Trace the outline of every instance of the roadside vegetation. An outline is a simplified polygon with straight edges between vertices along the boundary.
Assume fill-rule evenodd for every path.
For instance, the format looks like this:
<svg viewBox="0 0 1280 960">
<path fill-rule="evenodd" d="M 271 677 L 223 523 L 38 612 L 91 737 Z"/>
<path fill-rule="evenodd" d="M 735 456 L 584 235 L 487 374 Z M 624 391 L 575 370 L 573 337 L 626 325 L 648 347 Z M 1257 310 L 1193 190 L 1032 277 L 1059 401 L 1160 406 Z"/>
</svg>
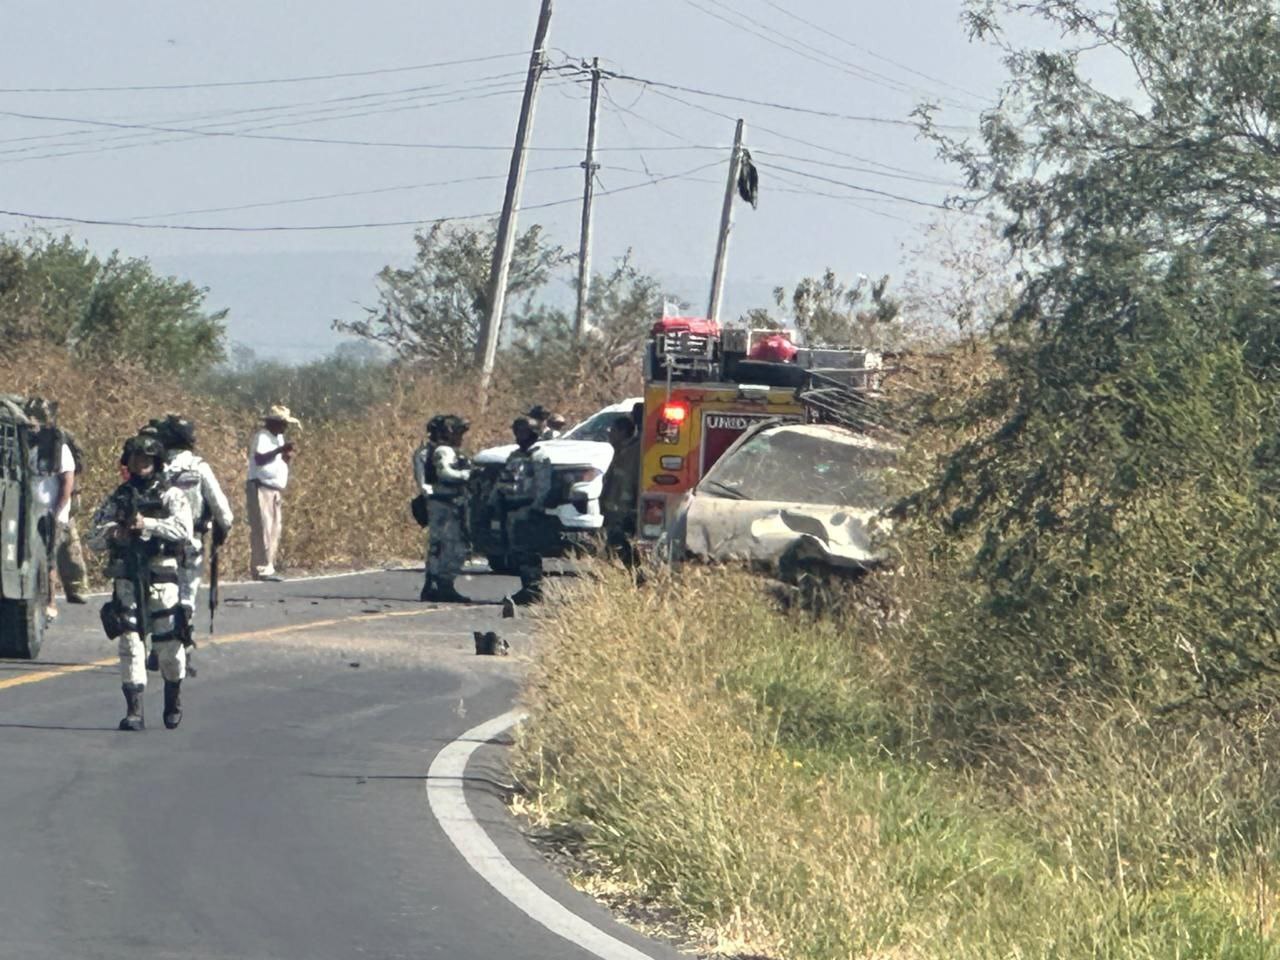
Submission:
<svg viewBox="0 0 1280 960">
<path fill-rule="evenodd" d="M 1276 757 L 1280 662 L 1276 617 L 1280 546 L 1280 419 L 1274 133 L 1279 121 L 1271 81 L 1280 65 L 1280 25 L 1272 3 L 1122 2 L 1101 10 L 1068 1 L 968 3 L 971 30 L 1003 49 L 1012 79 L 974 138 L 924 127 L 972 188 L 963 205 L 995 216 L 1015 277 L 997 300 L 953 320 L 970 337 L 886 401 L 915 427 L 899 477 L 894 574 L 867 578 L 838 612 L 816 617 L 775 605 L 760 584 L 721 570 L 637 589 L 611 572 L 549 617 L 519 754 L 525 804 L 544 831 L 580 852 L 589 883 L 669 903 L 713 944 L 749 957 L 1272 957 L 1280 954 L 1275 925 L 1280 844 Z M 1006 29 L 1011 13 L 1031 14 L 1065 39 L 1055 50 L 1021 49 Z"/>
</svg>

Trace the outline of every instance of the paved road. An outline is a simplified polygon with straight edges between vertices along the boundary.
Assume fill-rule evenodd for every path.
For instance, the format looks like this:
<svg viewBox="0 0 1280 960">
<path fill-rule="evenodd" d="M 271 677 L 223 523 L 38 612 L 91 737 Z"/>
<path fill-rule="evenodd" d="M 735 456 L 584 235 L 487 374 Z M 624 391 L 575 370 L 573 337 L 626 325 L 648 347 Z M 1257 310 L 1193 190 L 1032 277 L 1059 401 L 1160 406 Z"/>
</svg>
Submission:
<svg viewBox="0 0 1280 960">
<path fill-rule="evenodd" d="M 96 628 L 96 607 L 65 607 L 37 664 L 0 660 L 0 958 L 39 960 L 192 958 L 198 960 L 348 960 L 352 958 L 534 958 L 584 960 L 590 954 L 543 929 L 502 898 L 468 867 L 431 816 L 424 787 L 426 770 L 441 747 L 468 729 L 511 708 L 530 644 L 525 620 L 501 620 L 497 599 L 519 586 L 511 579 L 477 573 L 461 585 L 479 606 L 432 607 L 415 602 L 421 572 L 388 572 L 320 580 L 225 587 L 218 639 L 201 641 L 198 677 L 184 685 L 185 718 L 177 732 L 162 729 L 158 681 L 147 691 L 148 731 L 130 735 L 114 729 L 124 707 L 116 668 L 91 665 L 114 652 Z M 483 749 L 467 770 L 467 800 L 503 852 L 548 894 L 652 957 L 676 956 L 613 924 L 603 910 L 570 890 L 521 840 L 501 805 L 501 746 Z M 475 657 L 471 630 L 497 629 L 513 643 L 509 658 Z"/>
</svg>

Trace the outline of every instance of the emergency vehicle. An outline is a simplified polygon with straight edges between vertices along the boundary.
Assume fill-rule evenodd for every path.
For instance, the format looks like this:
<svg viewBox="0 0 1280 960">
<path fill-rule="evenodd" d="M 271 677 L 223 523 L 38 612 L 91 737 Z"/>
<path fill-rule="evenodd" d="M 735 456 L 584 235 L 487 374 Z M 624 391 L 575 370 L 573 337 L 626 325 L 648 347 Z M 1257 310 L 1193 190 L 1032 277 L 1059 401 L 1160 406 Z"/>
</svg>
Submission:
<svg viewBox="0 0 1280 960">
<path fill-rule="evenodd" d="M 637 533 L 641 545 L 654 543 L 665 533 L 683 497 L 746 428 L 765 420 L 809 421 L 826 417 L 839 421 L 842 411 L 863 402 L 878 389 L 883 359 L 872 351 L 798 348 L 792 331 L 723 328 L 713 321 L 696 317 L 664 317 L 652 327 L 645 360 L 645 407 Z"/>
</svg>

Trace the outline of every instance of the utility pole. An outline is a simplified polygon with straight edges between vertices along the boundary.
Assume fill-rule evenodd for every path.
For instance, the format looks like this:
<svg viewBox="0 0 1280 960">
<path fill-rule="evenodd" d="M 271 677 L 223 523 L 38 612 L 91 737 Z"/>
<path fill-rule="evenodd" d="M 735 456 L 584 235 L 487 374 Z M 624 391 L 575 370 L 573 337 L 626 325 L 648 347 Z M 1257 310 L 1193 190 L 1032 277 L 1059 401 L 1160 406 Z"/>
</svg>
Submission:
<svg viewBox="0 0 1280 960">
<path fill-rule="evenodd" d="M 526 149 L 531 132 L 538 87 L 544 65 L 544 48 L 552 12 L 552 0 L 542 0 L 512 156 L 503 207 L 496 238 L 490 277 L 490 308 L 488 316 L 482 320 L 477 345 L 477 358 L 481 366 L 480 389 L 482 407 L 487 401 L 487 391 L 492 374 L 505 304 L 507 282 L 515 239 L 517 216 L 526 165 Z"/>
<path fill-rule="evenodd" d="M 741 163 L 745 125 L 743 119 L 738 119 L 724 197 L 708 311 L 708 319 L 714 322 L 718 320 L 723 288 L 729 236 L 732 228 L 733 218 L 733 205 Z"/>
<path fill-rule="evenodd" d="M 584 193 L 580 245 L 578 295 L 574 331 L 575 340 L 580 341 L 585 333 L 587 307 L 591 278 L 591 237 L 594 187 L 595 174 L 599 166 L 595 161 L 597 121 L 601 75 L 598 58 L 593 58 L 591 70 L 591 91 L 586 158 L 582 165 L 585 171 Z"/>
</svg>

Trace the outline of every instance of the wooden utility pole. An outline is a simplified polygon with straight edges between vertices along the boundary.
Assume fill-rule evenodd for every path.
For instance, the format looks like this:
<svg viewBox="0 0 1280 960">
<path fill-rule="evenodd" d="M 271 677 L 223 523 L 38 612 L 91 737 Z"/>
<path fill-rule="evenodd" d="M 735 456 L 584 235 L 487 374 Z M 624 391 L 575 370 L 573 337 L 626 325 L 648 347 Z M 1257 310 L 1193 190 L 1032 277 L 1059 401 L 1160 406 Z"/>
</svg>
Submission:
<svg viewBox="0 0 1280 960">
<path fill-rule="evenodd" d="M 718 321 L 723 289 L 729 237 L 733 221 L 733 206 L 741 164 L 745 125 L 743 119 L 738 119 L 724 197 L 708 311 L 708 320 Z"/>
<path fill-rule="evenodd" d="M 512 156 L 503 207 L 496 238 L 490 277 L 490 309 L 487 317 L 482 320 L 477 346 L 477 359 L 481 366 L 480 389 L 482 406 L 487 400 L 487 391 L 492 374 L 505 304 L 507 283 L 514 244 L 518 210 L 526 165 L 526 149 L 531 132 L 539 83 L 544 67 L 544 48 L 552 13 L 552 0 L 542 0 Z"/>
<path fill-rule="evenodd" d="M 595 174 L 599 166 L 595 161 L 595 152 L 599 95 L 601 76 L 598 58 L 593 58 L 591 70 L 591 91 L 586 158 L 582 165 L 585 171 L 584 193 L 580 242 L 578 295 L 574 331 L 575 340 L 581 340 L 586 328 L 586 318 L 591 279 L 591 238 L 594 186 Z"/>
</svg>

